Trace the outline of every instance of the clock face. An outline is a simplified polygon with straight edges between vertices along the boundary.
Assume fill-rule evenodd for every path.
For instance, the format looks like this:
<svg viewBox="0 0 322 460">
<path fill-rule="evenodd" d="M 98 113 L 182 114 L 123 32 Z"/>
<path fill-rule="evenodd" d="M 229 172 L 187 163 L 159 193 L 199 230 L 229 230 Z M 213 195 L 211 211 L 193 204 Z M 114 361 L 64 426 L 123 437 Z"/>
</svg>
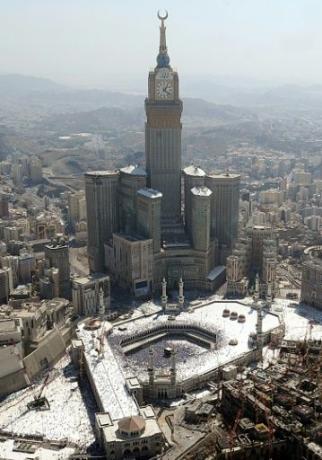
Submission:
<svg viewBox="0 0 322 460">
<path fill-rule="evenodd" d="M 159 80 L 173 80 L 173 74 L 169 69 L 165 68 L 162 68 L 158 70 L 156 74 L 156 79 Z"/>
<path fill-rule="evenodd" d="M 166 100 L 173 99 L 174 92 L 173 89 L 173 85 L 171 81 L 167 80 L 161 80 L 156 83 L 156 98 L 159 99 Z"/>
</svg>

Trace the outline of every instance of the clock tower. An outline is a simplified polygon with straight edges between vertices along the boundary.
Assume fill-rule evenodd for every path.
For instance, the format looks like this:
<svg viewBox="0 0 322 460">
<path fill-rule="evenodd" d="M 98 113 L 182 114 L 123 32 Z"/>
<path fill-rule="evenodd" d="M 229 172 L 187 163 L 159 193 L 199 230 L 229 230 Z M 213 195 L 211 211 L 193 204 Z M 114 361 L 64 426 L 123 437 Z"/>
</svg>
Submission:
<svg viewBox="0 0 322 460">
<path fill-rule="evenodd" d="M 145 108 L 147 118 L 145 128 L 145 142 L 146 162 L 148 186 L 162 192 L 161 219 L 163 225 L 181 222 L 181 133 L 182 127 L 181 122 L 182 102 L 179 98 L 179 85 L 178 74 L 171 68 L 166 43 L 166 28 L 164 22 L 168 16 L 167 12 L 163 17 L 158 12 L 158 17 L 161 21 L 160 30 L 160 41 L 159 52 L 155 69 L 149 73 L 148 86 L 148 97 L 145 101 Z"/>
</svg>

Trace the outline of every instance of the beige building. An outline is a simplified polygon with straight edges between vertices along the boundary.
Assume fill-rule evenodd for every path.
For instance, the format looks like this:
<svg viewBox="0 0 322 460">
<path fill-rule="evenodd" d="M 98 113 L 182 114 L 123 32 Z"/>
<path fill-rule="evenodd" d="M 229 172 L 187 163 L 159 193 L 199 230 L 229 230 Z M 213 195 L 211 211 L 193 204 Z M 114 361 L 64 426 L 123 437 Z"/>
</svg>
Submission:
<svg viewBox="0 0 322 460">
<path fill-rule="evenodd" d="M 285 192 L 275 189 L 271 189 L 269 190 L 265 190 L 260 192 L 259 201 L 260 199 L 260 204 L 266 206 L 276 206 L 278 207 L 282 205 L 285 199 Z"/>
<path fill-rule="evenodd" d="M 45 210 L 35 216 L 31 216 L 29 219 L 30 231 L 33 237 L 40 240 L 53 238 L 64 231 L 64 226 L 60 216 L 55 213 L 50 211 Z"/>
<path fill-rule="evenodd" d="M 312 182 L 312 177 L 311 173 L 305 171 L 300 169 L 295 169 L 293 172 L 293 180 L 295 185 L 298 186 L 307 186 L 311 184 Z"/>
<path fill-rule="evenodd" d="M 0 371 L 0 396 L 8 394 L 11 391 L 16 391 L 26 384 L 25 373 L 22 360 L 23 356 L 22 336 L 19 321 L 8 317 L 0 317 L 0 364 L 1 362 Z"/>
<path fill-rule="evenodd" d="M 112 273 L 115 280 L 123 289 L 128 289 L 137 296 L 143 296 L 148 294 L 151 289 L 153 277 L 153 240 L 133 236 L 124 234 L 113 234 L 113 246 L 106 245 L 106 259 L 108 262 L 108 270 Z"/>
<path fill-rule="evenodd" d="M 97 437 L 101 446 L 105 449 L 106 456 L 109 460 L 140 459 L 147 459 L 161 453 L 164 443 L 164 438 L 156 419 L 152 406 L 145 406 L 140 409 L 139 415 L 128 416 L 118 420 L 112 420 L 109 413 L 97 413 L 95 426 Z"/>
<path fill-rule="evenodd" d="M 86 201 L 85 194 L 82 190 L 78 192 L 74 192 L 74 193 L 69 192 L 67 197 L 68 209 L 69 217 L 72 222 L 77 223 L 83 220 L 86 220 Z"/>
<path fill-rule="evenodd" d="M 107 313 L 110 307 L 111 298 L 110 293 L 110 277 L 104 274 L 97 273 L 87 276 L 74 278 L 72 282 L 72 300 L 75 313 L 79 315 L 92 316 Z M 100 297 L 102 294 L 102 301 Z"/>
<path fill-rule="evenodd" d="M 23 302 L 20 308 L 14 309 L 11 312 L 11 316 L 19 319 L 21 323 L 22 336 L 25 349 L 28 352 L 37 348 L 48 330 L 54 328 L 54 326 L 59 327 L 65 326 L 65 322 L 69 314 L 69 304 L 68 300 L 59 298 L 54 298 L 56 299 L 44 300 L 40 302 L 30 301 Z"/>
<path fill-rule="evenodd" d="M 230 296 L 243 296 L 247 294 L 248 288 L 254 288 L 255 275 L 259 274 L 259 295 L 263 298 L 268 300 L 274 297 L 278 290 L 278 285 L 276 280 L 277 246 L 276 236 L 271 227 L 259 226 L 255 226 L 247 229 L 247 236 L 239 239 L 234 248 L 232 254 L 227 259 L 226 265 L 227 293 Z"/>
<path fill-rule="evenodd" d="M 20 302 L 17 308 L 11 305 L 0 305 L 0 397 L 27 386 L 31 380 L 57 361 L 64 353 L 71 336 L 70 311 L 68 300 L 57 298 L 46 301 L 30 301 Z"/>
</svg>

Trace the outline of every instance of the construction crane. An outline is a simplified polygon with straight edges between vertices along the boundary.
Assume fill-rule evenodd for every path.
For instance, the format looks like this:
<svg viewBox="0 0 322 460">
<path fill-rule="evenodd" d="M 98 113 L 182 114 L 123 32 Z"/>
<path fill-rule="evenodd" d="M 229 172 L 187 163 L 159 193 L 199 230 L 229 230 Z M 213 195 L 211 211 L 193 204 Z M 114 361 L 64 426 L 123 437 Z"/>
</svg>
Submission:
<svg viewBox="0 0 322 460">
<path fill-rule="evenodd" d="M 48 381 L 49 377 L 49 373 L 48 373 L 45 378 L 38 395 L 34 395 L 34 400 L 30 402 L 26 405 L 29 410 L 46 410 L 50 408 L 49 402 L 48 401 L 46 397 L 42 396 L 42 394 Z"/>
</svg>

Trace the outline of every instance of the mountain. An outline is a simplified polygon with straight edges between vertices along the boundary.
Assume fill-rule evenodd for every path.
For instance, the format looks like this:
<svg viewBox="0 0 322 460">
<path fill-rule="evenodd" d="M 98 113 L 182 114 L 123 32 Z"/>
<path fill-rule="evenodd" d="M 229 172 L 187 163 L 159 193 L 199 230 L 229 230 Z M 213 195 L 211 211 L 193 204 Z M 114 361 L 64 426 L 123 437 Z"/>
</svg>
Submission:
<svg viewBox="0 0 322 460">
<path fill-rule="evenodd" d="M 50 92 L 61 92 L 67 90 L 68 88 L 62 85 L 56 83 L 49 79 L 42 78 L 30 76 L 21 75 L 17 74 L 9 74 L 1 75 L 0 73 L 0 93 L 9 94 L 25 94 L 37 92 L 41 93 Z"/>
<path fill-rule="evenodd" d="M 124 109 L 133 109 L 144 105 L 145 94 L 130 94 L 100 89 L 77 89 L 62 85 L 48 79 L 14 74 L 10 75 L 0 75 L 0 93 L 3 110 L 11 110 L 16 106 L 22 109 L 33 110 L 38 117 L 46 113 L 76 112 L 96 110 L 102 107 L 116 107 Z M 227 107 L 252 107 L 256 108 L 269 107 L 285 107 L 289 105 L 291 109 L 318 107 L 322 102 L 322 85 L 305 86 L 293 85 L 285 85 L 274 87 L 266 85 L 260 85 L 250 82 L 246 83 L 237 79 L 226 81 L 218 78 L 188 77 L 181 80 L 181 94 L 185 100 L 185 112 L 189 115 L 190 100 L 195 100 L 192 103 L 194 110 L 199 110 L 199 104 L 204 116 L 206 111 L 214 115 L 214 106 L 206 106 L 206 102 Z"/>
<path fill-rule="evenodd" d="M 142 130 L 144 125 L 145 118 L 145 114 L 143 106 L 143 98 L 139 97 L 140 105 L 136 105 L 132 107 L 116 106 L 104 106 L 97 109 L 86 111 L 79 111 L 54 114 L 43 118 L 37 125 L 38 129 L 54 132 L 63 133 L 88 132 L 95 133 L 101 133 L 107 130 Z M 252 114 L 245 110 L 229 106 L 222 106 L 210 103 L 201 99 L 186 98 L 183 102 L 183 121 L 186 126 L 218 126 L 216 125 L 231 123 L 252 118 Z M 114 102 L 116 104 L 118 100 L 116 98 Z"/>
<path fill-rule="evenodd" d="M 59 133 L 73 133 L 82 132 L 101 133 L 108 130 L 121 130 L 126 129 L 128 130 L 142 128 L 144 123 L 144 113 L 142 108 L 131 109 L 127 109 L 116 107 L 99 107 L 101 108 L 89 111 L 76 112 L 59 114 L 55 114 L 45 118 L 39 122 L 39 129 Z"/>
</svg>

